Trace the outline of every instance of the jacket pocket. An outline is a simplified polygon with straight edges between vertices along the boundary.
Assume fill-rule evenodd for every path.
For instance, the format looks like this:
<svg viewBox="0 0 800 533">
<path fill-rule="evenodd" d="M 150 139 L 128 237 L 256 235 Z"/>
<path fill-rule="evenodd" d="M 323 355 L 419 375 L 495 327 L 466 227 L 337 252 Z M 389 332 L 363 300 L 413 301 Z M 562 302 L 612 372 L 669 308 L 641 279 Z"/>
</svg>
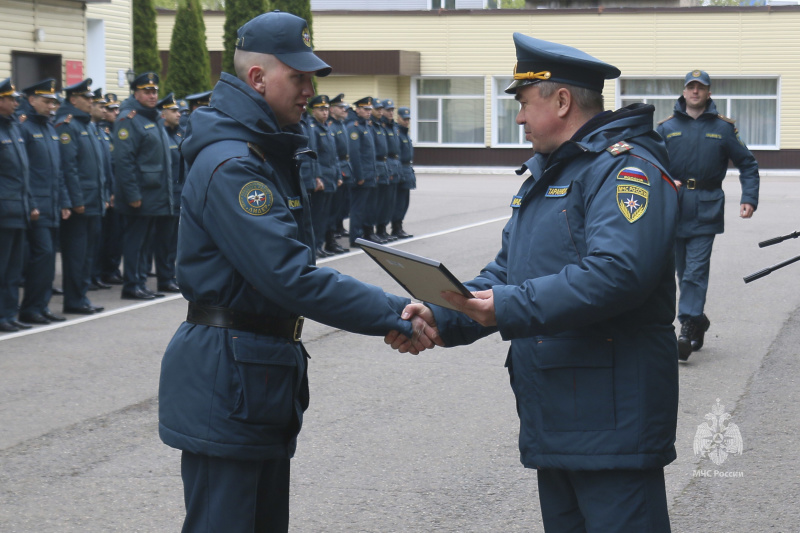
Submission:
<svg viewBox="0 0 800 533">
<path fill-rule="evenodd" d="M 298 385 L 298 361 L 301 356 L 298 346 L 287 342 L 268 337 L 242 335 L 231 337 L 234 370 L 231 374 L 231 394 L 236 399 L 230 415 L 232 419 L 247 423 L 286 427 L 292 422 Z"/>
<path fill-rule="evenodd" d="M 605 338 L 547 338 L 539 340 L 534 349 L 535 365 L 540 375 L 538 386 L 542 404 L 543 426 L 546 431 L 589 431 L 610 430 L 615 428 L 614 374 L 613 369 L 614 359 L 613 340 Z"/>
<path fill-rule="evenodd" d="M 141 185 L 142 189 L 159 189 L 162 185 L 163 165 L 143 165 L 140 167 L 141 173 Z"/>
<path fill-rule="evenodd" d="M 724 192 L 721 188 L 708 191 L 701 191 L 701 195 L 698 200 L 697 207 L 698 210 L 697 215 L 698 221 L 705 223 L 721 223 L 724 219 Z"/>
</svg>

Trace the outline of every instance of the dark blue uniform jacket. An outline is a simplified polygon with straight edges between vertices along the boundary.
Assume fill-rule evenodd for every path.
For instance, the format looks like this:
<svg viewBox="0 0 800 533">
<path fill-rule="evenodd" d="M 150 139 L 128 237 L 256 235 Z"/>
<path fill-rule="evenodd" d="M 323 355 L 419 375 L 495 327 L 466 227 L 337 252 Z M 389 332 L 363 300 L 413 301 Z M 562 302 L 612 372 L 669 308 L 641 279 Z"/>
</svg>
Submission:
<svg viewBox="0 0 800 533">
<path fill-rule="evenodd" d="M 414 170 L 412 166 L 414 150 L 412 141 L 411 141 L 408 128 L 398 125 L 398 137 L 400 141 L 400 159 L 402 175 L 400 182 L 401 189 L 416 189 L 416 178 Z"/>
<path fill-rule="evenodd" d="M 374 134 L 371 127 L 366 124 L 364 120 L 356 116 L 354 112 L 350 111 L 347 123 L 347 129 L 349 137 L 349 148 L 350 160 L 353 171 L 353 187 L 377 187 L 377 175 Z M 359 181 L 363 181 L 362 185 L 358 185 Z"/>
<path fill-rule="evenodd" d="M 388 148 L 385 129 L 380 120 L 372 117 L 369 122 L 369 126 L 373 134 L 375 150 L 375 164 L 377 175 L 377 183 L 383 185 L 389 183 L 389 178 L 390 170 L 387 164 Z"/>
<path fill-rule="evenodd" d="M 732 120 L 719 116 L 714 102 L 710 100 L 706 111 L 695 120 L 685 112 L 685 99 L 681 96 L 676 103 L 673 115 L 659 124 L 657 131 L 665 140 L 670 159 L 669 171 L 676 180 L 684 182 L 679 192 L 681 214 L 677 236 L 683 238 L 700 235 L 724 233 L 724 193 L 720 185 L 727 172 L 729 159 L 740 171 L 740 180 L 742 188 L 741 204 L 750 203 L 755 209 L 758 204 L 759 182 L 758 165 L 753 155 L 740 139 Z M 712 183 L 720 186 L 712 189 L 688 189 L 687 183 L 690 178 L 699 183 Z"/>
<path fill-rule="evenodd" d="M 63 205 L 73 208 L 85 206 L 85 216 L 102 216 L 108 198 L 106 194 L 103 147 L 95 132 L 90 115 L 77 109 L 66 101 L 57 111 L 55 129 L 59 137 L 61 162 L 68 199 Z"/>
<path fill-rule="evenodd" d="M 348 132 L 344 122 L 333 119 L 330 119 L 327 124 L 329 129 L 333 134 L 336 146 L 339 168 L 339 172 L 338 179 L 342 180 L 344 185 L 349 185 L 352 183 L 353 173 L 349 159 L 349 149 Z"/>
<path fill-rule="evenodd" d="M 577 470 L 660 468 L 674 460 L 678 394 L 677 343 L 672 323 L 675 317 L 674 240 L 678 214 L 676 188 L 665 172 L 667 157 L 663 143 L 652 130 L 654 107 L 637 103 L 627 108 L 598 115 L 548 157 L 538 153 L 522 167 L 532 172 L 512 201 L 512 216 L 503 231 L 502 247 L 496 257 L 468 286 L 472 291 L 492 288 L 498 327 L 484 328 L 461 314 L 437 307 L 433 310 L 447 346 L 470 343 L 497 330 L 511 345 L 506 363 L 519 410 L 521 461 L 525 466 Z"/>
<path fill-rule="evenodd" d="M 25 229 L 28 225 L 30 213 L 35 206 L 30 190 L 29 179 L 29 164 L 22 134 L 14 116 L 9 117 L 0 116 L 0 228 L 17 229 Z"/>
<path fill-rule="evenodd" d="M 313 263 L 313 239 L 306 194 L 299 180 L 294 152 L 306 144 L 305 137 L 279 129 L 271 109 L 256 92 L 237 78 L 223 73 L 212 94 L 211 105 L 194 111 L 182 149 L 189 166 L 182 199 L 176 274 L 184 297 L 191 302 L 223 307 L 269 317 L 291 318 L 300 315 L 334 327 L 380 336 L 395 328 L 411 336 L 410 324 L 399 317 L 408 300 L 396 297 L 328 268 L 317 268 Z M 281 338 L 185 322 L 179 327 L 163 357 L 159 396 L 159 429 L 162 440 L 173 447 L 205 455 L 254 460 L 292 456 L 308 400 L 307 359 L 303 345 Z"/>
<path fill-rule="evenodd" d="M 180 198 L 183 186 L 183 181 L 185 178 L 185 169 L 181 170 L 181 160 L 180 145 L 183 140 L 184 130 L 180 126 L 173 128 L 165 127 L 169 141 L 169 145 L 171 160 L 171 172 L 173 184 L 172 188 L 173 194 L 173 204 L 175 211 L 177 216 L 180 205 Z"/>
<path fill-rule="evenodd" d="M 402 172 L 400 160 L 400 147 L 399 128 L 398 124 L 383 117 L 381 122 L 383 125 L 387 143 L 387 168 L 392 179 L 390 180 L 392 184 L 397 184 L 402 181 Z"/>
<path fill-rule="evenodd" d="M 59 226 L 61 218 L 61 209 L 66 201 L 67 195 L 60 163 L 60 155 L 59 140 L 55 130 L 48 117 L 34 112 L 27 115 L 27 119 L 21 126 L 30 165 L 30 187 L 36 207 L 41 212 L 35 224 L 41 227 L 55 228 Z"/>
</svg>

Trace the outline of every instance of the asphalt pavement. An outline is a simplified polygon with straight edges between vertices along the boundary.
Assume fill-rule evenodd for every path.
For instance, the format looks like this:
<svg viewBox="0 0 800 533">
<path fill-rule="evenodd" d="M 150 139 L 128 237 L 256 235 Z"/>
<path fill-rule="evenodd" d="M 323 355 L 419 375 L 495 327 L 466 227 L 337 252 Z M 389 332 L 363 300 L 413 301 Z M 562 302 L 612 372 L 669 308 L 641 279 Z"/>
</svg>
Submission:
<svg viewBox="0 0 800 533">
<path fill-rule="evenodd" d="M 303 333 L 310 356 L 311 403 L 292 465 L 291 532 L 542 532 L 535 473 L 519 465 L 518 421 L 504 363 L 508 345 L 496 335 L 467 347 L 435 350 L 414 356 L 393 353 L 380 338 L 363 337 L 311 322 Z M 183 514 L 180 453 L 160 443 L 157 433 L 157 392 L 160 360 L 167 343 L 185 315 L 186 303 L 179 295 L 140 305 L 120 299 L 119 288 L 89 293 L 93 303 L 107 307 L 98 315 L 0 336 L 0 532 L 179 532 Z M 665 470 L 673 532 L 799 532 L 800 452 L 794 443 L 800 429 L 800 395 L 797 384 L 800 359 L 800 292 L 797 285 L 799 262 L 746 285 L 743 276 L 800 254 L 800 238 L 759 250 L 758 241 L 799 230 L 800 173 L 763 173 L 760 206 L 752 220 L 738 219 L 739 184 L 734 173 L 726 181 L 726 233 L 715 239 L 707 314 L 712 321 L 705 347 L 680 366 L 681 390 L 677 439 L 678 459 Z M 458 278 L 470 279 L 496 254 L 511 199 L 522 181 L 512 172 L 461 170 L 420 172 L 404 228 L 416 236 L 397 247 L 443 261 Z M 729 436 L 734 423 L 742 439 L 741 453 L 731 453 L 719 464 L 695 454 L 695 435 L 713 413 L 723 413 Z M 320 263 L 402 295 L 403 290 L 361 252 L 355 251 Z M 56 296 L 51 309 L 60 312 L 61 300 Z"/>
</svg>

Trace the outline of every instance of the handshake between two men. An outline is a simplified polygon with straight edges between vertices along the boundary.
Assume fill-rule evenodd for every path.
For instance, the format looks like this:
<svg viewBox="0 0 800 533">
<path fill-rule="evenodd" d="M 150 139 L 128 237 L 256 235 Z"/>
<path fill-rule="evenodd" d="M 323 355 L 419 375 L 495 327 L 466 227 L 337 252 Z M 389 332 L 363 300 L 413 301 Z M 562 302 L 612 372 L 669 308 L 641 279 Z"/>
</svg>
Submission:
<svg viewBox="0 0 800 533">
<path fill-rule="evenodd" d="M 431 349 L 437 346 L 445 346 L 439 332 L 434 314 L 431 308 L 422 303 L 412 303 L 406 306 L 401 316 L 402 320 L 411 320 L 414 332 L 411 339 L 395 330 L 388 333 L 384 338 L 384 342 L 401 353 L 410 353 L 416 355 L 427 349 Z M 496 326 L 496 320 L 493 297 L 493 290 L 489 290 L 473 292 L 474 298 L 466 298 L 460 294 L 453 292 L 442 292 L 441 296 L 456 308 L 459 312 L 463 313 L 483 326 Z"/>
</svg>

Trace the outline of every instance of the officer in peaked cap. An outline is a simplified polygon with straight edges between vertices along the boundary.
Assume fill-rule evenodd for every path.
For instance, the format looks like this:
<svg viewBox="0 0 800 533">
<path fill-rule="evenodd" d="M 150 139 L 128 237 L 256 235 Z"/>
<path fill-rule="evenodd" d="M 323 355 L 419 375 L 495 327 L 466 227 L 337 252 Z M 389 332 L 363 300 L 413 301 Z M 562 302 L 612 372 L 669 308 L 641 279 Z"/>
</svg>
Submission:
<svg viewBox="0 0 800 533">
<path fill-rule="evenodd" d="M 675 304 L 674 243 L 679 212 L 677 191 L 665 168 L 669 161 L 662 138 L 652 131 L 654 106 L 636 103 L 613 112 L 604 110 L 602 91 L 605 81 L 621 75 L 618 69 L 577 49 L 514 33 L 517 58 L 513 82 L 507 89 L 521 104 L 516 119 L 533 145 L 534 155 L 518 172 L 532 172 L 511 201 L 511 214 L 496 261 L 490 262 L 467 286 L 476 299 L 446 292 L 446 298 L 459 312 L 435 306 L 411 305 L 407 312 L 433 313 L 445 345 L 469 343 L 497 331 L 511 343 L 506 366 L 512 374 L 521 429 L 519 442 L 523 466 L 537 469 L 543 524 L 546 532 L 582 531 L 667 533 L 670 529 L 663 468 L 674 460 L 678 401 L 677 339 L 674 332 Z M 399 348 L 405 340 L 386 339 Z"/>
<path fill-rule="evenodd" d="M 330 99 L 330 116 L 328 124 L 336 142 L 339 170 L 342 177 L 342 186 L 337 188 L 333 202 L 332 222 L 334 237 L 346 237 L 350 234 L 344 227 L 344 219 L 349 217 L 350 201 L 350 191 L 353 176 L 352 169 L 349 159 L 349 143 L 346 122 L 350 105 L 344 102 L 344 92 Z M 344 250 L 350 249 L 338 246 Z"/>
<path fill-rule="evenodd" d="M 73 96 L 81 96 L 90 99 L 90 100 L 94 98 L 94 93 L 90 87 L 92 83 L 92 78 L 87 78 L 82 81 L 72 85 L 64 88 L 64 91 L 67 99 Z"/>
<path fill-rule="evenodd" d="M 400 145 L 399 128 L 394 119 L 395 106 L 393 100 L 385 98 L 382 102 L 383 106 L 380 111 L 381 115 L 380 121 L 384 129 L 387 146 L 387 159 L 386 163 L 389 176 L 389 181 L 383 201 L 378 208 L 378 223 L 377 234 L 385 240 L 396 240 L 401 237 L 393 230 L 389 235 L 388 224 L 392 222 L 396 204 L 398 187 L 402 179 L 402 170 L 400 160 Z"/>
<path fill-rule="evenodd" d="M 374 101 L 372 97 L 368 96 L 356 101 L 347 121 L 348 134 L 350 139 L 349 146 L 350 161 L 353 172 L 353 180 L 350 192 L 350 221 L 349 238 L 351 247 L 356 246 L 355 240 L 360 237 L 378 243 L 383 241 L 376 235 L 370 221 L 374 217 L 377 182 L 377 167 L 375 141 L 375 135 L 370 124 L 370 120 Z"/>
<path fill-rule="evenodd" d="M 120 103 L 118 98 L 115 93 L 108 93 L 105 95 L 106 103 L 106 108 L 120 108 Z"/>
<path fill-rule="evenodd" d="M 389 194 L 389 184 L 393 180 L 392 169 L 388 163 L 388 137 L 386 129 L 382 121 L 382 111 L 384 107 L 383 101 L 376 98 L 373 103 L 369 125 L 374 136 L 377 176 L 377 185 L 370 215 L 366 221 L 370 231 L 364 233 L 376 239 L 378 243 L 385 243 L 397 239 L 386 234 L 386 226 L 382 226 L 379 220 L 384 214 Z"/>
<path fill-rule="evenodd" d="M 411 114 L 409 107 L 400 107 L 397 111 L 398 117 L 397 121 L 399 130 L 400 148 L 401 178 L 398 186 L 396 202 L 392 220 L 392 234 L 402 239 L 414 237 L 403 229 L 403 222 L 410 203 L 410 190 L 416 189 L 416 176 L 412 166 L 413 160 L 413 144 L 409 134 L 410 118 Z"/>
<path fill-rule="evenodd" d="M 102 284 L 113 285 L 121 285 L 123 281 L 120 267 L 122 259 L 122 248 L 123 236 L 122 219 L 114 201 L 111 201 L 103 217 L 101 243 L 98 264 L 98 287 Z M 113 138 L 114 124 L 119 114 L 120 104 L 118 97 L 115 93 L 106 93 L 104 98 L 106 102 L 103 106 L 103 119 L 97 123 L 98 128 L 108 136 L 108 146 L 111 151 L 112 157 L 111 181 L 110 190 L 113 198 L 114 183 L 113 162 L 114 136 Z"/>
<path fill-rule="evenodd" d="M 27 97 L 34 96 L 53 100 L 57 99 L 56 81 L 52 78 L 48 78 L 30 86 L 24 89 L 23 92 Z"/>
<path fill-rule="evenodd" d="M 158 279 L 158 291 L 163 292 L 180 293 L 175 274 L 175 264 L 177 253 L 177 234 L 180 211 L 180 198 L 183 185 L 184 172 L 179 148 L 184 136 L 184 131 L 180 124 L 181 116 L 180 105 L 172 92 L 157 102 L 156 108 L 160 110 L 163 124 L 169 140 L 173 185 L 173 199 L 175 210 L 171 218 L 172 224 L 167 226 L 163 234 L 154 236 L 153 249 L 161 248 L 153 255 L 158 258 L 163 258 L 161 268 L 156 268 Z"/>
<path fill-rule="evenodd" d="M 186 96 L 184 100 L 185 100 L 188 105 L 188 108 L 190 112 L 194 111 L 197 107 L 206 106 L 210 105 L 210 99 L 213 91 L 206 91 L 204 92 L 197 93 Z"/>
<path fill-rule="evenodd" d="M 330 99 L 330 103 L 331 107 L 337 106 L 339 107 L 350 108 L 349 104 L 345 103 L 344 100 L 344 93 L 339 93 L 338 95 Z"/>
<path fill-rule="evenodd" d="M 189 303 L 186 322 L 180 325 L 163 356 L 159 392 L 159 435 L 167 445 L 182 450 L 181 471 L 186 497 L 184 531 L 254 531 L 287 532 L 289 527 L 290 465 L 309 398 L 307 373 L 308 357 L 301 340 L 303 315 L 336 328 L 376 335 L 398 328 L 411 337 L 413 328 L 399 316 L 406 301 L 327 268 L 315 267 L 314 242 L 308 197 L 297 175 L 296 157 L 307 150 L 308 139 L 297 129 L 308 100 L 313 96 L 313 75 L 327 75 L 331 68 L 314 54 L 306 21 L 289 13 L 273 12 L 256 17 L 239 28 L 234 60 L 236 76 L 223 72 L 214 89 L 210 105 L 194 111 L 181 150 L 189 165 L 182 197 L 177 273 L 182 293 Z M 251 364 L 247 362 L 287 362 L 283 365 Z M 427 334 L 422 345 L 432 347 Z"/>
<path fill-rule="evenodd" d="M 105 188 L 107 200 L 106 209 L 110 203 L 111 192 L 113 188 L 113 172 L 112 157 L 113 145 L 111 139 L 111 129 L 105 121 L 106 117 L 106 111 L 105 106 L 107 102 L 100 87 L 93 91 L 91 114 L 94 132 L 103 148 L 102 152 L 105 177 Z M 90 290 L 111 289 L 111 284 L 107 283 L 101 279 L 101 269 L 102 257 L 107 253 L 103 249 L 103 229 L 107 213 L 107 209 L 99 224 L 95 224 L 92 229 L 96 232 L 96 238 L 94 239 L 97 244 L 91 272 Z"/>
</svg>

